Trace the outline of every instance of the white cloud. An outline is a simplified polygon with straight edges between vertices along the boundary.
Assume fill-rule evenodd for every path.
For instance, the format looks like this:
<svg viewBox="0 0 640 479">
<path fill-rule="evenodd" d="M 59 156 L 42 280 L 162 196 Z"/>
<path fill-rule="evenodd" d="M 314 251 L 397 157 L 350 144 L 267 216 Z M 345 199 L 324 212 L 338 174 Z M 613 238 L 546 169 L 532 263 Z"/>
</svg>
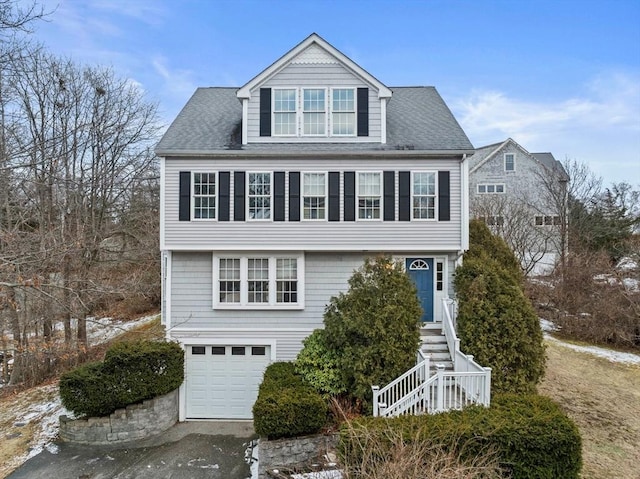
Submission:
<svg viewBox="0 0 640 479">
<path fill-rule="evenodd" d="M 467 97 L 454 102 L 454 108 L 462 126 L 476 147 L 501 141 L 510 136 L 530 151 L 551 151 L 560 161 L 567 156 L 589 163 L 592 169 L 609 181 L 621 181 L 640 182 L 640 75 L 617 73 L 601 74 L 587 83 L 582 94 L 555 103 L 541 100 L 514 98 L 498 91 L 474 91 Z"/>
</svg>

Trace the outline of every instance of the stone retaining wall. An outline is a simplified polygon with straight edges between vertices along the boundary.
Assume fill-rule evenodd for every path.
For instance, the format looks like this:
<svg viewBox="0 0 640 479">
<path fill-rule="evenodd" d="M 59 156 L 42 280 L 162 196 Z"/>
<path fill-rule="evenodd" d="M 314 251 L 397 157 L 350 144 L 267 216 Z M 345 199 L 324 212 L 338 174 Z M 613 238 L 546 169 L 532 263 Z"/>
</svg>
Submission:
<svg viewBox="0 0 640 479">
<path fill-rule="evenodd" d="M 275 469 L 282 469 L 299 467 L 317 460 L 328 453 L 333 454 L 336 448 L 338 441 L 338 434 L 332 434 L 328 435 L 316 435 L 289 439 L 269 440 L 261 438 L 258 445 L 259 452 L 258 469 L 258 479 L 267 479 L 272 476 L 267 475 L 267 471 Z"/>
<path fill-rule="evenodd" d="M 83 444 L 95 444 L 99 445 L 119 443 L 142 439 L 161 433 L 176 423 L 178 419 L 178 388 L 168 394 L 117 410 L 108 416 L 73 420 L 64 415 L 60 417 L 60 438 L 65 441 Z"/>
</svg>

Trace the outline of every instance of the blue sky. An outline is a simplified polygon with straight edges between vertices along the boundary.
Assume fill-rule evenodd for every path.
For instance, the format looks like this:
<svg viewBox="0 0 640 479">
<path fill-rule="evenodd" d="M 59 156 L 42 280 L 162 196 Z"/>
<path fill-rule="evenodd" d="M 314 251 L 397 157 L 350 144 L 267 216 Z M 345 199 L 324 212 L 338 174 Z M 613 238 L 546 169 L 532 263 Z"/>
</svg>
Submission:
<svg viewBox="0 0 640 479">
<path fill-rule="evenodd" d="M 608 183 L 626 181 L 640 188 L 640 0 L 425 0 L 421 1 L 209 0 L 42 0 L 47 9 L 54 10 L 48 22 L 38 24 L 32 36 L 55 52 L 83 63 L 111 65 L 118 74 L 138 83 L 159 106 L 162 119 L 168 124 L 198 86 L 241 86 L 314 31 L 388 86 L 433 85 L 439 90 L 476 148 L 512 137 L 530 152 L 551 151 L 558 160 L 569 158 L 585 162 Z"/>
</svg>

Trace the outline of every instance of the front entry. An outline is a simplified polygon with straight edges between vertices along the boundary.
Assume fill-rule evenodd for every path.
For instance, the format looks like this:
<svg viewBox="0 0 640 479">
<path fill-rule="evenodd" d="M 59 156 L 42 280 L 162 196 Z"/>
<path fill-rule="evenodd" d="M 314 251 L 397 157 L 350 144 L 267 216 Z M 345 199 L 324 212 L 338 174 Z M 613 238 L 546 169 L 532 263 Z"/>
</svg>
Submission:
<svg viewBox="0 0 640 479">
<path fill-rule="evenodd" d="M 433 258 L 406 258 L 406 268 L 410 277 L 416 286 L 418 296 L 420 300 L 423 311 L 423 315 L 421 319 L 424 322 L 434 322 L 434 293 Z"/>
</svg>

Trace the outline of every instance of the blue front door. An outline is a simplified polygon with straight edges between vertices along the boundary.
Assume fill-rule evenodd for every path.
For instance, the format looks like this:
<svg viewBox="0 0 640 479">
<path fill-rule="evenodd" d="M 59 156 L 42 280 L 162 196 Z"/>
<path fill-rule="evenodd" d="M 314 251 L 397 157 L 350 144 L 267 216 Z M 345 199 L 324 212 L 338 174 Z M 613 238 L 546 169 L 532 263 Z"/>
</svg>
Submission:
<svg viewBox="0 0 640 479">
<path fill-rule="evenodd" d="M 406 268 L 417 289 L 417 293 L 420 300 L 423 311 L 422 322 L 434 322 L 434 295 L 433 258 L 406 258 Z"/>
</svg>

